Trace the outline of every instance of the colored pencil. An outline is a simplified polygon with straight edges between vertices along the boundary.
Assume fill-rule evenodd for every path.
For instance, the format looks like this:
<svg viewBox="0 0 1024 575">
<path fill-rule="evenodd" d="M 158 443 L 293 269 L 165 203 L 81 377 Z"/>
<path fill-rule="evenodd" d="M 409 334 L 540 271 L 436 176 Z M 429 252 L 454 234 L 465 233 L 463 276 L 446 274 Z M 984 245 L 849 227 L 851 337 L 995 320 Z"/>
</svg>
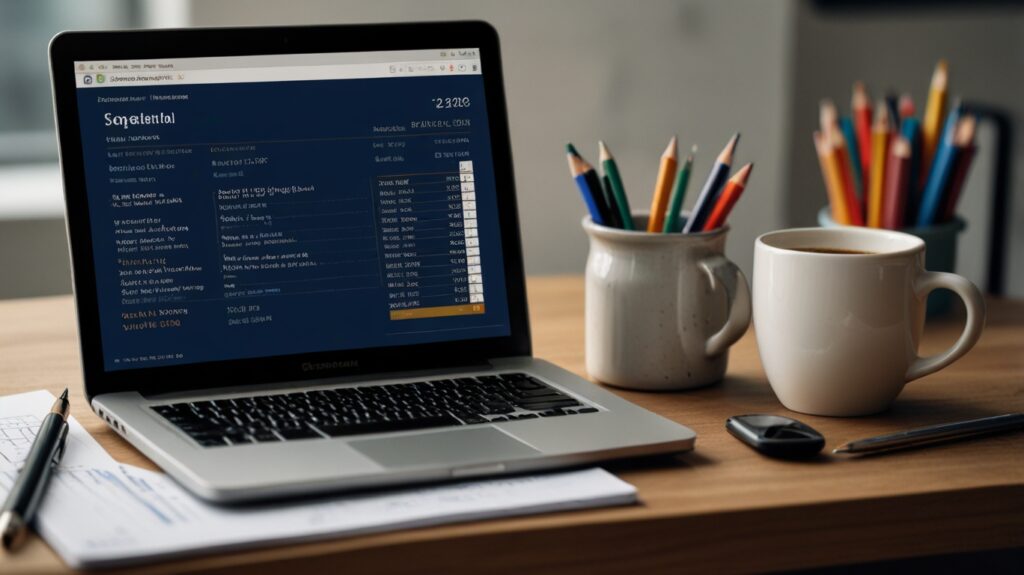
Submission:
<svg viewBox="0 0 1024 575">
<path fill-rule="evenodd" d="M 948 72 L 946 60 L 940 60 L 937 64 L 932 77 L 929 94 L 922 124 L 922 156 L 921 173 L 930 173 L 932 162 L 937 150 L 942 130 L 943 117 L 945 113 L 948 85 Z"/>
<path fill-rule="evenodd" d="M 815 147 L 818 155 L 830 205 L 832 220 L 838 224 L 847 225 L 851 224 L 845 197 L 841 189 L 842 185 L 840 179 L 837 155 L 825 136 L 817 130 L 813 135 Z"/>
<path fill-rule="evenodd" d="M 841 186 L 841 190 L 847 206 L 848 217 L 851 225 L 863 226 L 865 224 L 864 215 L 865 208 L 862 200 L 857 197 L 855 181 L 852 174 L 852 166 L 849 153 L 849 148 L 839 130 L 833 129 L 826 133 L 837 157 Z"/>
<path fill-rule="evenodd" d="M 679 220 L 680 211 L 685 197 L 695 155 L 698 147 L 694 145 L 679 171 L 676 178 L 667 213 L 663 229 L 664 233 L 672 233 L 680 231 Z"/>
<path fill-rule="evenodd" d="M 900 118 L 898 110 L 898 98 L 896 94 L 890 92 L 885 95 L 884 100 L 889 112 L 890 124 L 894 131 L 898 131 L 900 124 Z"/>
<path fill-rule="evenodd" d="M 603 181 L 606 185 L 606 193 L 613 197 L 619 212 L 623 229 L 630 230 L 635 230 L 630 208 L 618 168 L 614 158 L 604 142 L 599 140 L 599 160 L 604 172 Z"/>
<path fill-rule="evenodd" d="M 867 212 L 867 226 L 877 228 L 882 226 L 882 209 L 885 178 L 886 160 L 891 129 L 890 124 L 890 114 L 888 106 L 884 101 L 880 101 L 876 108 L 876 113 L 872 130 L 872 140 L 871 144 L 872 154 L 870 177 L 868 189 Z"/>
<path fill-rule="evenodd" d="M 922 195 L 916 226 L 921 227 L 930 226 L 937 222 L 942 207 L 943 193 L 947 187 L 956 157 L 955 135 L 962 115 L 962 106 L 958 104 L 949 113 L 942 134 Z"/>
<path fill-rule="evenodd" d="M 669 199 L 676 174 L 677 164 L 677 137 L 673 136 L 662 156 L 660 168 L 653 195 L 647 229 L 648 232 L 659 232 L 663 230 L 665 217 Z"/>
<path fill-rule="evenodd" d="M 602 184 L 601 179 L 598 175 L 595 169 L 591 168 L 584 175 L 589 186 L 595 193 L 600 195 L 603 201 L 606 211 L 605 215 L 606 225 L 616 228 L 623 229 L 624 224 L 616 201 L 610 189 Z"/>
<path fill-rule="evenodd" d="M 919 208 L 922 186 L 920 182 L 921 176 L 921 159 L 922 149 L 920 127 L 920 122 L 917 118 L 909 117 L 902 122 L 900 133 L 910 144 L 910 162 L 908 170 L 908 176 L 906 204 L 904 211 L 904 227 L 912 227 L 916 224 L 917 212 Z"/>
<path fill-rule="evenodd" d="M 905 93 L 900 96 L 898 104 L 898 112 L 901 122 L 901 129 L 903 124 L 902 124 L 906 119 L 914 117 L 916 113 L 915 105 L 912 98 L 909 93 Z"/>
<path fill-rule="evenodd" d="M 852 171 L 858 193 L 863 194 L 864 187 L 862 165 L 859 154 L 858 145 L 853 144 L 857 141 L 854 124 L 851 118 L 844 116 L 840 118 L 840 125 L 845 141 L 851 143 L 848 148 Z"/>
<path fill-rule="evenodd" d="M 847 137 L 851 146 L 857 145 L 861 171 L 859 178 L 863 186 L 859 193 L 865 193 L 869 179 L 871 158 L 872 160 L 871 146 L 872 112 L 869 98 L 863 83 L 857 81 L 854 85 L 851 107 L 856 136 L 856 142 Z"/>
<path fill-rule="evenodd" d="M 886 173 L 885 190 L 883 196 L 884 200 L 881 227 L 894 230 L 903 227 L 904 222 L 908 187 L 908 180 L 911 157 L 911 144 L 904 136 L 897 136 L 892 142 L 886 164 Z"/>
<path fill-rule="evenodd" d="M 976 151 L 974 140 L 976 129 L 976 120 L 974 116 L 968 115 L 959 124 L 955 142 L 957 149 L 956 160 L 946 194 L 940 221 L 945 222 L 950 220 L 954 217 L 957 203 L 961 194 L 970 166 Z"/>
<path fill-rule="evenodd" d="M 580 156 L 568 153 L 568 158 L 570 173 L 577 185 L 594 223 L 600 225 L 610 225 L 607 215 L 607 208 L 604 204 L 601 190 L 593 188 L 587 177 L 587 173 L 594 173 L 593 168 Z"/>
<path fill-rule="evenodd" d="M 684 228 L 684 234 L 702 231 L 705 222 L 717 201 L 719 193 L 727 180 L 740 134 L 736 133 L 730 139 L 718 156 L 698 197 Z"/>
<path fill-rule="evenodd" d="M 742 167 L 733 177 L 729 179 L 718 199 L 711 213 L 705 222 L 702 231 L 712 231 L 724 225 L 733 208 L 744 191 L 753 167 L 752 162 Z"/>
</svg>

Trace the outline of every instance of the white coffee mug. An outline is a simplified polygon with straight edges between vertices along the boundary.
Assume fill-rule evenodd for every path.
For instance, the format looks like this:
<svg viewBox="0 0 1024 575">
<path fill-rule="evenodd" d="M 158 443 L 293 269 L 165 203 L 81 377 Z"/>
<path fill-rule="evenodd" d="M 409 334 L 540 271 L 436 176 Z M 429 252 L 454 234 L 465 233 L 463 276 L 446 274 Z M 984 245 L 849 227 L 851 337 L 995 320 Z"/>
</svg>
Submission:
<svg viewBox="0 0 1024 575">
<path fill-rule="evenodd" d="M 924 270 L 925 243 L 919 238 L 899 232 L 865 228 L 848 227 L 827 229 L 817 228 L 788 229 L 765 234 L 756 239 L 754 267 L 754 324 L 761 360 L 769 381 L 782 404 L 794 411 L 816 415 L 839 416 L 865 415 L 885 410 L 908 382 L 943 369 L 967 353 L 979 339 L 984 325 L 985 303 L 977 287 L 959 275 Z M 928 294 L 938 288 L 949 288 L 963 299 L 967 312 L 965 328 L 956 343 L 943 353 L 930 357 L 918 357 L 918 347 L 925 320 L 925 305 Z M 857 254 L 813 252 L 808 250 L 867 252 Z"/>
<path fill-rule="evenodd" d="M 751 307 L 749 290 L 743 273 L 723 255 L 728 226 L 713 231 L 689 234 L 629 231 L 596 225 L 587 216 L 582 224 L 591 241 L 586 271 L 585 314 L 586 365 L 588 373 L 598 381 L 620 387 L 649 390 L 676 390 L 704 386 L 721 380 L 726 372 L 729 347 L 746 332 L 750 321 Z M 637 230 L 646 230 L 647 216 L 634 214 Z"/>
</svg>

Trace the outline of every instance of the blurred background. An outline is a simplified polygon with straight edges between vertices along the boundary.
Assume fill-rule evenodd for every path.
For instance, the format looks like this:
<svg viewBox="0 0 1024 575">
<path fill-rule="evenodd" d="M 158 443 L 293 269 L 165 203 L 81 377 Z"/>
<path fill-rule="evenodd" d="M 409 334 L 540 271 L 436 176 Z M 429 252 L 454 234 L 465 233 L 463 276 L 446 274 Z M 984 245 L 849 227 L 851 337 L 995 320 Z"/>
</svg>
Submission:
<svg viewBox="0 0 1024 575">
<path fill-rule="evenodd" d="M 304 24 L 470 19 L 491 21 L 501 35 L 527 272 L 531 274 L 583 273 L 587 247 L 579 222 L 584 210 L 566 168 L 563 145 L 571 140 L 594 161 L 599 137 L 614 151 L 634 207 L 647 207 L 661 154 L 670 136 L 678 133 L 683 150 L 699 145 L 694 177 L 702 181 L 718 152 L 734 130 L 742 132 L 737 162 L 756 162 L 751 184 L 732 215 L 728 254 L 749 273 L 754 239 L 763 232 L 782 227 L 816 225 L 815 214 L 827 201 L 811 137 L 818 120 L 817 101 L 828 96 L 847 114 L 852 82 L 863 79 L 875 97 L 888 90 L 911 93 L 919 110 L 923 108 L 933 67 L 940 57 L 949 60 L 952 94 L 994 110 L 1006 123 L 981 122 L 977 154 L 958 209 L 969 225 L 959 244 L 958 270 L 984 288 L 1024 298 L 1024 145 L 1012 146 L 1008 136 L 1021 131 L 1024 105 L 1024 3 L 1003 1 L 827 0 L 559 0 L 245 0 L 228 2 L 183 0 L 6 0 L 0 3 L 0 298 L 68 293 L 71 289 L 46 55 L 47 42 L 58 30 L 75 29 Z M 1005 153 L 1006 172 L 998 171 L 999 150 Z M 993 285 L 993 264 L 1003 277 Z"/>
</svg>

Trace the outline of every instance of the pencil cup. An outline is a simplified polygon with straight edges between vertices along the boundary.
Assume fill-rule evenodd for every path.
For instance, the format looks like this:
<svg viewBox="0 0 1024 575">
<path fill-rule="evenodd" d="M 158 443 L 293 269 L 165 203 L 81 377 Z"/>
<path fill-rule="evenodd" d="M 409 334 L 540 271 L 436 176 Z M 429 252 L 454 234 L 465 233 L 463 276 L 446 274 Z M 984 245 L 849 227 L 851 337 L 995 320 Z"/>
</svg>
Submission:
<svg viewBox="0 0 1024 575">
<path fill-rule="evenodd" d="M 728 225 L 710 232 L 659 234 L 610 228 L 594 224 L 589 216 L 583 219 L 583 228 L 589 237 L 590 249 L 586 271 L 585 312 L 586 364 L 590 376 L 603 383 L 624 388 L 648 390 L 680 390 L 708 385 L 722 379 L 726 371 L 729 347 L 747 331 L 751 315 L 751 299 L 746 279 L 738 267 L 723 255 Z M 633 214 L 637 230 L 647 229 L 647 215 Z"/>
<path fill-rule="evenodd" d="M 947 222 L 925 227 L 908 227 L 898 230 L 921 238 L 925 243 L 925 268 L 932 271 L 955 273 L 957 248 L 959 235 L 966 227 L 966 221 L 955 215 L 953 219 Z M 928 317 L 939 317 L 950 312 L 955 298 L 953 293 L 947 290 L 937 290 L 928 297 L 926 311 Z M 826 205 L 818 213 L 818 225 L 825 228 L 841 227 L 831 218 L 830 209 Z"/>
</svg>

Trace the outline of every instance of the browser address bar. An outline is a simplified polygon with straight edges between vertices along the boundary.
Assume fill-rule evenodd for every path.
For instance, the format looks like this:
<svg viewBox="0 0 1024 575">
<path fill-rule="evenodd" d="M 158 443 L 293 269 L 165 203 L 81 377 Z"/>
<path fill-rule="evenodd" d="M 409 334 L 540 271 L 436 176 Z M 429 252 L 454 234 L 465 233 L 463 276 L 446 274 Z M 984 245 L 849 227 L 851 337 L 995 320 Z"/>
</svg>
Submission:
<svg viewBox="0 0 1024 575">
<path fill-rule="evenodd" d="M 76 83 L 78 87 L 141 86 L 154 85 L 205 84 L 315 80 L 375 78 L 410 76 L 480 74 L 480 61 L 476 59 L 460 60 L 380 63 L 302 66 L 286 66 L 208 69 L 158 72 L 117 72 L 89 74 L 77 73 Z"/>
</svg>

